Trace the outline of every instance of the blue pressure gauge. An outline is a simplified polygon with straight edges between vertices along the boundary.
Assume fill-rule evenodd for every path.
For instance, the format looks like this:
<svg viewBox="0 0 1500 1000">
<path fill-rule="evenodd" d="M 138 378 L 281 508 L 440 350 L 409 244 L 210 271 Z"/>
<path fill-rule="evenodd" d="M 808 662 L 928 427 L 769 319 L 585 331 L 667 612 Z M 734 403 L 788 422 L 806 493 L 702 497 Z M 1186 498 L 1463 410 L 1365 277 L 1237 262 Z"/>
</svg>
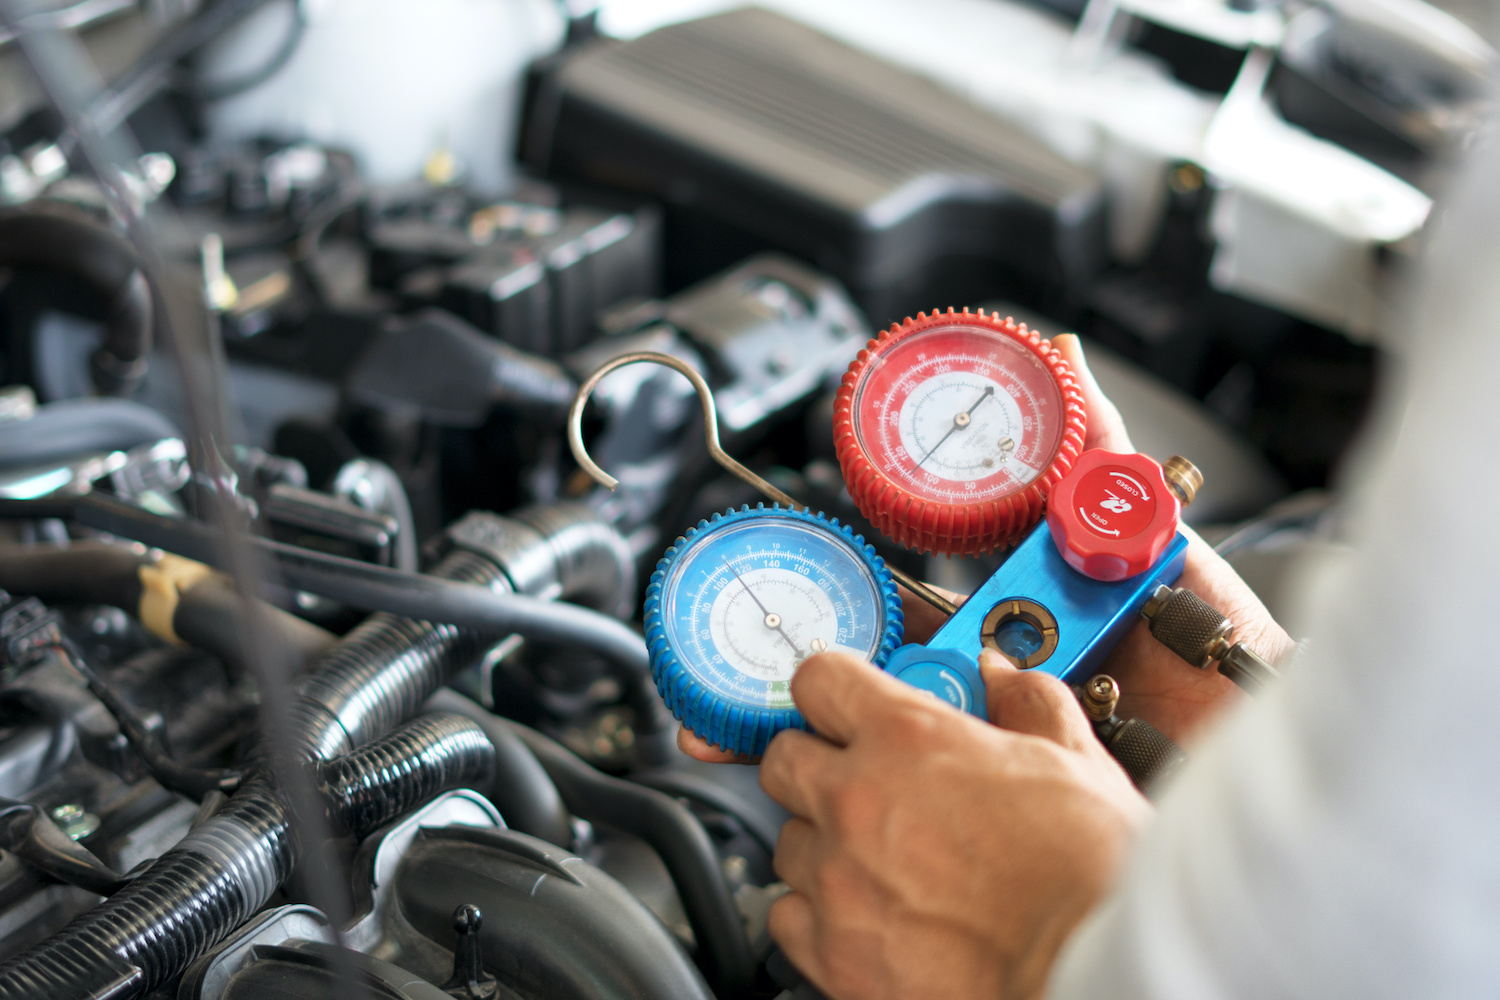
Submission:
<svg viewBox="0 0 1500 1000">
<path fill-rule="evenodd" d="M 829 649 L 849 652 L 880 666 L 902 641 L 903 619 L 896 586 L 882 559 L 846 526 L 820 515 L 763 505 L 718 515 L 688 531 L 662 557 L 648 587 L 645 609 L 646 636 L 657 686 L 676 718 L 711 744 L 737 753 L 761 754 L 775 732 L 805 725 L 790 696 L 789 681 L 802 660 Z"/>
</svg>

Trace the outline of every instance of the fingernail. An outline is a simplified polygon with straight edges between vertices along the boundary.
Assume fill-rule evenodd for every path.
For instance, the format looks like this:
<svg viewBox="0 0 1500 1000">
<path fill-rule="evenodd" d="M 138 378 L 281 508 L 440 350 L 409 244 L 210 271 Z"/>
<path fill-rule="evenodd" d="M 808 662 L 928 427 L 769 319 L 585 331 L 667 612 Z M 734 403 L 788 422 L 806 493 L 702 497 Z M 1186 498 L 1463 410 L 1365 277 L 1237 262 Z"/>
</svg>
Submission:
<svg viewBox="0 0 1500 1000">
<path fill-rule="evenodd" d="M 978 660 L 981 670 L 1002 670 L 1006 669 L 1013 670 L 1018 670 L 1019 666 L 1015 661 L 995 650 L 987 648 L 981 651 Z"/>
</svg>

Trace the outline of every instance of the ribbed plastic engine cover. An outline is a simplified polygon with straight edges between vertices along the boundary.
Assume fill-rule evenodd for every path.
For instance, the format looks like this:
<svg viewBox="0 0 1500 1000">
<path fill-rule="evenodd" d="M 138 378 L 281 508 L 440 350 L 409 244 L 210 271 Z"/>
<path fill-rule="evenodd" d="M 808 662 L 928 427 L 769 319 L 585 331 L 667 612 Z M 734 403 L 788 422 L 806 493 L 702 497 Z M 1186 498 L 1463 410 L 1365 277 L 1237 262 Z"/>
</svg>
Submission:
<svg viewBox="0 0 1500 1000">
<path fill-rule="evenodd" d="M 978 296 L 995 294 L 997 275 L 1048 296 L 1067 293 L 1094 272 L 1103 259 L 1102 186 L 1098 176 L 1060 156 L 1025 131 L 925 79 L 778 14 L 751 7 L 663 28 L 629 42 L 602 40 L 565 54 L 535 85 L 522 147 L 530 167 L 557 180 L 609 187 L 663 200 L 669 206 L 729 226 L 756 241 L 803 257 L 842 279 L 876 324 L 916 309 L 957 303 L 930 297 L 961 294 L 954 277 Z"/>
</svg>

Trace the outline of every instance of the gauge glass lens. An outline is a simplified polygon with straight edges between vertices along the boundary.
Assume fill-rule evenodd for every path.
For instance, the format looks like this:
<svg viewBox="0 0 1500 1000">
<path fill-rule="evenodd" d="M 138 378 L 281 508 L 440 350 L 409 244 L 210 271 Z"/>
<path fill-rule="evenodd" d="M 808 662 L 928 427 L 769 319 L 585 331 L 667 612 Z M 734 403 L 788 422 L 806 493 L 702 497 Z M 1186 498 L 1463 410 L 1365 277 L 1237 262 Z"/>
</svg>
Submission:
<svg viewBox="0 0 1500 1000">
<path fill-rule="evenodd" d="M 1049 466 L 1061 443 L 1065 420 L 1063 395 L 1043 361 L 1027 346 L 999 333 L 965 323 L 923 330 L 897 342 L 867 369 L 853 398 L 859 444 L 875 466 L 900 487 L 925 500 L 947 503 L 990 502 L 1021 490 Z"/>
<path fill-rule="evenodd" d="M 883 633 L 884 613 L 878 582 L 862 559 L 838 536 L 794 520 L 769 515 L 705 536 L 678 562 L 665 582 L 667 627 L 678 655 L 708 689 L 741 705 L 778 709 L 793 709 L 788 683 L 802 660 L 820 651 L 841 650 L 869 659 L 875 655 Z"/>
</svg>

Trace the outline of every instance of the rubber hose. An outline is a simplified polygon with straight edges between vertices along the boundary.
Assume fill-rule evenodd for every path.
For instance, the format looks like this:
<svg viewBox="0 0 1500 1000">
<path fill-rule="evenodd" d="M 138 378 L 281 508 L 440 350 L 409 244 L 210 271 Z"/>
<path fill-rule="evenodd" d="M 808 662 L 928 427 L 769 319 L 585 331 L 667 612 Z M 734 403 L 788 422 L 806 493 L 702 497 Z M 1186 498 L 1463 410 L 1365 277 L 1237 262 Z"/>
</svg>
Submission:
<svg viewBox="0 0 1500 1000">
<path fill-rule="evenodd" d="M 675 722 L 656 693 L 644 639 L 623 623 L 595 611 L 420 574 L 412 574 L 322 553 L 246 534 L 242 543 L 275 560 L 285 586 L 318 594 L 353 606 L 429 622 L 442 622 L 495 635 L 520 634 L 527 639 L 587 650 L 605 659 L 625 680 L 626 698 L 636 715 L 636 726 L 648 747 L 675 731 Z M 217 566 L 222 555 L 217 532 L 205 525 L 163 517 L 93 492 L 77 499 L 0 500 L 0 517 L 60 517 Z"/>
<path fill-rule="evenodd" d="M 235 676 L 252 676 L 253 666 L 247 658 L 246 630 L 252 626 L 268 634 L 277 645 L 302 670 L 331 649 L 338 639 L 333 633 L 284 610 L 256 600 L 252 619 L 243 599 L 224 577 L 213 576 L 181 592 L 172 620 L 173 631 L 188 645 L 212 654 L 226 664 Z"/>
<path fill-rule="evenodd" d="M 34 204 L 17 211 L 0 213 L 0 267 L 32 266 L 65 271 L 74 274 L 98 290 L 106 306 L 105 341 L 91 359 L 91 373 L 96 389 L 104 395 L 125 395 L 134 389 L 146 373 L 146 357 L 152 344 L 153 310 L 151 291 L 134 250 L 124 238 L 72 208 L 51 204 Z"/>
<path fill-rule="evenodd" d="M 170 421 L 150 407 L 125 399 L 79 399 L 50 403 L 41 407 L 29 419 L 0 422 L 0 467 L 38 466 L 68 461 L 85 454 L 124 450 L 170 438 L 181 438 L 182 434 Z"/>
<path fill-rule="evenodd" d="M 347 634 L 304 682 L 291 724 L 313 759 L 327 759 L 354 749 L 386 733 L 417 712 L 424 701 L 460 669 L 475 661 L 495 635 L 383 613 L 373 615 Z M 459 580 L 489 592 L 507 590 L 509 584 L 497 566 L 478 555 L 460 550 L 449 554 L 432 572 L 450 580 Z"/>
<path fill-rule="evenodd" d="M 686 807 L 669 795 L 600 773 L 560 744 L 514 721 L 495 718 L 519 737 L 538 759 L 571 811 L 586 820 L 606 824 L 643 838 L 660 856 L 670 872 L 697 940 L 707 976 L 717 989 L 747 986 L 755 976 L 755 963 L 742 920 L 725 881 L 713 843 L 704 828 Z"/>
<path fill-rule="evenodd" d="M 140 977 L 117 984 L 119 997 L 137 996 L 161 985 L 226 936 L 263 905 L 291 872 L 295 860 L 287 812 L 268 771 L 252 771 L 221 811 L 195 829 L 132 884 L 41 943 L 0 966 L 0 996 L 51 1000 L 53 996 L 94 995 L 101 970 L 139 966 Z M 332 746 L 352 749 L 393 729 L 478 651 L 474 639 L 454 627 L 375 615 L 345 637 L 314 669 L 294 710 L 293 726 L 310 761 L 329 759 Z M 477 555 L 460 551 L 449 556 L 437 570 L 505 587 L 500 571 Z"/>
<path fill-rule="evenodd" d="M 46 603 L 100 603 L 134 612 L 138 609 L 142 590 L 139 570 L 152 562 L 148 557 L 124 547 L 92 542 L 77 542 L 65 548 L 49 546 L 0 546 L 0 588 L 13 594 L 36 596 Z"/>
<path fill-rule="evenodd" d="M 539 838 L 560 847 L 569 848 L 574 836 L 570 815 L 556 787 L 533 753 L 517 735 L 497 717 L 472 700 L 453 690 L 444 688 L 432 695 L 424 705 L 424 711 L 443 711 L 462 715 L 478 725 L 489 738 L 496 752 L 495 773 L 486 797 L 498 808 L 508 827 Z"/>
<path fill-rule="evenodd" d="M 153 563 L 148 557 L 123 546 L 78 540 L 65 548 L 46 546 L 0 546 L 0 590 L 37 597 L 46 603 L 106 604 L 139 615 L 141 592 L 140 569 Z M 221 577 L 210 577 L 182 592 L 172 619 L 173 631 L 189 645 L 215 655 L 243 677 L 249 669 L 243 631 L 244 601 Z M 255 626 L 268 632 L 302 666 L 330 648 L 337 638 L 326 630 L 271 605 L 257 602 Z"/>
<path fill-rule="evenodd" d="M 96 995 L 101 966 L 117 973 L 108 996 L 136 996 L 159 987 L 265 904 L 292 869 L 293 849 L 285 808 L 266 776 L 248 780 L 216 815 L 191 832 L 133 882 L 44 941 L 0 966 L 0 997 L 33 1000 Z"/>
<path fill-rule="evenodd" d="M 496 750 L 483 728 L 456 712 L 422 715 L 395 732 L 353 752 L 318 766 L 319 778 L 335 812 L 358 839 L 414 809 L 442 791 L 457 787 L 483 787 L 494 777 Z"/>
</svg>

